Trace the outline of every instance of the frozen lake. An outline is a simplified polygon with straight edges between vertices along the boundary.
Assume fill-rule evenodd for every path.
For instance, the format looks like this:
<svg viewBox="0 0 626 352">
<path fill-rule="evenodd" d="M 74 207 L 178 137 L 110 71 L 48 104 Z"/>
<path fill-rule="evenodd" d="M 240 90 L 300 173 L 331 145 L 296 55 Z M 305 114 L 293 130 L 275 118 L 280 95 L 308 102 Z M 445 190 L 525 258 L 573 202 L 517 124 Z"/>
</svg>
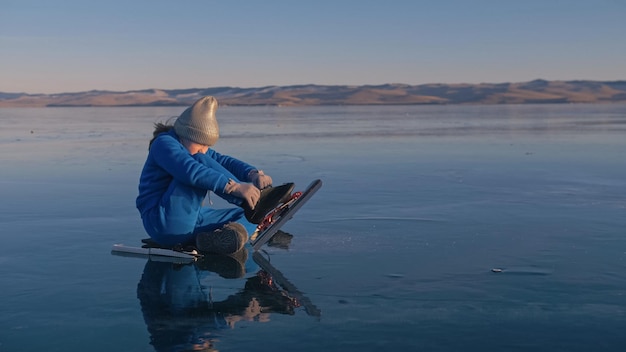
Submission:
<svg viewBox="0 0 626 352">
<path fill-rule="evenodd" d="M 145 236 L 134 201 L 153 123 L 181 113 L 182 107 L 0 109 L 0 231 L 3 241 L 0 250 L 0 351 L 62 351 L 83 349 L 91 351 L 164 351 L 200 348 L 228 351 L 375 351 L 379 350 L 472 351 L 624 351 L 626 336 L 626 105 L 597 105 L 309 107 L 222 107 L 218 112 L 222 136 L 215 149 L 260 167 L 278 183 L 293 181 L 301 189 L 316 177 L 324 180 L 324 187 L 283 229 L 294 235 L 288 249 L 266 246 L 262 257 L 291 284 L 290 289 L 276 284 L 249 252 L 243 265 L 222 258 L 186 266 L 111 255 L 112 244 L 138 245 Z M 224 206 L 214 195 L 215 206 Z"/>
</svg>

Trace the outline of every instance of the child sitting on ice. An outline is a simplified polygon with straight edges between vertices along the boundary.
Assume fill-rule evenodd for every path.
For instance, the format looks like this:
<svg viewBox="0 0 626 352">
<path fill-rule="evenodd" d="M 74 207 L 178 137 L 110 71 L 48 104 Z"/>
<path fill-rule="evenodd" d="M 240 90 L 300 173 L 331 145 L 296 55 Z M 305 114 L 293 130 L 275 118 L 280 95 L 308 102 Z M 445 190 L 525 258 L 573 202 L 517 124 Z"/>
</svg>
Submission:
<svg viewBox="0 0 626 352">
<path fill-rule="evenodd" d="M 152 239 L 161 245 L 169 247 L 195 245 L 200 251 L 224 254 L 230 254 L 241 250 L 248 239 L 248 232 L 252 233 L 267 213 L 289 196 L 293 188 L 293 182 L 272 188 L 272 178 L 253 166 L 230 156 L 219 154 L 211 148 L 219 139 L 219 129 L 215 114 L 218 104 L 214 97 L 208 96 L 198 100 L 178 117 L 173 125 L 156 123 L 148 155 L 140 177 L 139 192 L 136 202 L 145 229 Z M 226 209 L 215 209 L 201 206 L 209 190 L 238 207 Z"/>
</svg>

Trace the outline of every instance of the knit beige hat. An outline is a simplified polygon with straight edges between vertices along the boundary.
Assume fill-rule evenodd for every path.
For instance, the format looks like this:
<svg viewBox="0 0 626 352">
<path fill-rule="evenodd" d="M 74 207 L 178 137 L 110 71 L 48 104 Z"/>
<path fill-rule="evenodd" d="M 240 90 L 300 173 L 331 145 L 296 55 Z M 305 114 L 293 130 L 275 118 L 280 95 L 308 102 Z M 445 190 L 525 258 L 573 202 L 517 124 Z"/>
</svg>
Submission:
<svg viewBox="0 0 626 352">
<path fill-rule="evenodd" d="M 213 146 L 219 138 L 219 129 L 215 114 L 218 107 L 218 102 L 213 96 L 207 96 L 198 100 L 190 107 L 185 110 L 177 119 L 174 124 L 175 131 L 178 136 L 189 140 L 196 143 L 209 146 Z"/>
</svg>

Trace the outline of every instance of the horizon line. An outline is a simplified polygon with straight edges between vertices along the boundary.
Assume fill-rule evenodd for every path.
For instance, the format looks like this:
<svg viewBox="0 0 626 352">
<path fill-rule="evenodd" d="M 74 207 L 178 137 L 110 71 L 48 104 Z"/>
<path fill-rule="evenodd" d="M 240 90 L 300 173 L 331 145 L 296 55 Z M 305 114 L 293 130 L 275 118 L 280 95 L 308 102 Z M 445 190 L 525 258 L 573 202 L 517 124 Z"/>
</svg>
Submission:
<svg viewBox="0 0 626 352">
<path fill-rule="evenodd" d="M 415 84 L 396 82 L 392 82 L 376 84 L 323 84 L 315 83 L 287 84 L 283 85 L 275 84 L 255 86 L 230 86 L 224 85 L 201 87 L 173 88 L 147 88 L 124 90 L 98 89 L 97 88 L 84 90 L 56 92 L 57 93 L 29 93 L 24 91 L 18 92 L 4 91 L 0 91 L 0 94 L 25 95 L 33 96 L 50 95 L 75 94 L 93 92 L 124 93 L 137 92 L 155 90 L 169 91 L 184 90 L 213 89 L 223 88 L 238 89 L 255 89 L 279 87 L 317 86 L 338 87 L 366 87 L 370 86 L 375 87 L 389 85 L 415 86 L 440 85 L 490 85 L 509 84 L 526 83 L 539 81 L 552 82 L 622 82 L 626 82 L 626 78 L 622 79 L 608 80 L 586 79 L 557 79 L 551 80 L 540 78 L 530 79 L 532 80 L 518 81 L 486 82 L 473 83 L 465 82 L 446 83 L 440 82 L 434 82 Z"/>
</svg>

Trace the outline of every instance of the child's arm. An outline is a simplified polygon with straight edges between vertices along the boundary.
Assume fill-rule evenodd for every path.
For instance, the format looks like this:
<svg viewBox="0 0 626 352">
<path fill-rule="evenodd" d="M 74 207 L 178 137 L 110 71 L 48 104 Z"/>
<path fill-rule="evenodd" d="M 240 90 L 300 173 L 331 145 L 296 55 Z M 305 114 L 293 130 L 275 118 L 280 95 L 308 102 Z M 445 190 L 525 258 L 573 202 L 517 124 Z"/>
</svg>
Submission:
<svg viewBox="0 0 626 352">
<path fill-rule="evenodd" d="M 184 147 L 174 138 L 163 137 L 155 140 L 150 148 L 150 153 L 156 163 L 171 175 L 178 181 L 192 186 L 214 191 L 215 192 L 223 192 L 229 180 L 227 177 L 195 160 Z"/>
<path fill-rule="evenodd" d="M 206 154 L 211 157 L 223 166 L 229 171 L 238 179 L 245 182 L 250 182 L 250 172 L 257 170 L 257 168 L 247 163 L 233 157 L 221 154 L 211 149 Z"/>
</svg>

